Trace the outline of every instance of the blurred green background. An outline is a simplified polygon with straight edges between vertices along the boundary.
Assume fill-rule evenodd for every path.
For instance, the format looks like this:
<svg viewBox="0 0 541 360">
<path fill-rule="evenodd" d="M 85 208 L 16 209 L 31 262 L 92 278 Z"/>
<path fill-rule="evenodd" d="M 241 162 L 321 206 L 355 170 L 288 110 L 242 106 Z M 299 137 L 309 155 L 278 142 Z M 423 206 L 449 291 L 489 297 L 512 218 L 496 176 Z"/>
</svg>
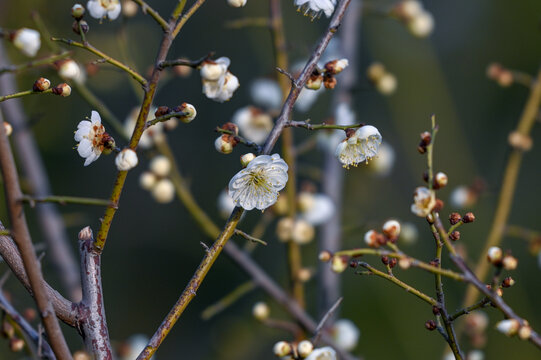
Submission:
<svg viewBox="0 0 541 360">
<path fill-rule="evenodd" d="M 488 186 L 473 209 L 478 221 L 463 228 L 460 242 L 466 246 L 471 259 L 476 259 L 489 230 L 509 149 L 506 136 L 515 127 L 529 91 L 519 84 L 504 89 L 486 78 L 485 67 L 492 61 L 535 75 L 541 60 L 541 5 L 540 1 L 459 0 L 450 2 L 424 1 L 425 8 L 435 17 L 435 30 L 428 39 L 416 39 L 397 21 L 367 10 L 362 19 L 359 49 L 358 79 L 353 104 L 358 121 L 375 125 L 397 153 L 395 165 L 389 178 L 375 177 L 363 166 L 346 171 L 343 227 L 360 229 L 344 235 L 344 248 L 361 247 L 364 231 L 391 217 L 415 223 L 421 231 L 418 242 L 404 249 L 414 256 L 429 261 L 433 255 L 433 241 L 424 220 L 409 212 L 414 187 L 421 186 L 426 158 L 417 154 L 418 133 L 428 129 L 430 114 L 435 113 L 440 126 L 435 153 L 435 168 L 449 174 L 449 186 L 438 194 L 445 201 L 453 188 L 482 178 Z M 103 257 L 103 282 L 110 335 L 116 344 L 137 333 L 151 335 L 177 299 L 204 254 L 200 242 L 208 241 L 179 202 L 159 205 L 138 184 L 138 174 L 147 169 L 148 159 L 140 156 L 140 165 L 130 173 Z M 234 30 L 225 26 L 228 21 L 248 17 L 268 17 L 268 1 L 250 0 L 244 8 L 234 9 L 224 1 L 208 1 L 184 27 L 167 58 L 187 57 L 194 60 L 212 51 L 231 59 L 230 70 L 239 78 L 241 86 L 230 101 L 220 105 L 201 94 L 200 78 L 196 70 L 187 78 L 174 77 L 171 72 L 156 95 L 155 105 L 174 106 L 186 101 L 197 107 L 198 118 L 188 125 L 181 124 L 169 137 L 183 174 L 190 179 L 194 196 L 218 224 L 224 224 L 216 208 L 216 197 L 239 168 L 238 157 L 247 150 L 239 146 L 229 157 L 214 151 L 215 127 L 229 121 L 236 109 L 250 104 L 249 83 L 256 78 L 275 75 L 270 31 L 260 26 Z M 257 289 L 209 321 L 201 320 L 201 311 L 249 278 L 225 256 L 220 256 L 197 295 L 158 352 L 157 359 L 273 359 L 272 346 L 276 341 L 291 338 L 287 333 L 265 327 L 251 317 L 251 306 L 257 301 L 269 301 L 273 317 L 286 318 L 285 313 L 262 291 Z M 433 317 L 429 306 L 381 279 L 360 277 L 348 271 L 342 275 L 344 298 L 340 316 L 352 319 L 363 333 L 355 352 L 367 359 L 440 359 L 445 343 L 438 333 L 424 330 L 424 322 Z M 71 97 L 35 96 L 23 99 L 51 180 L 54 194 L 108 198 L 116 172 L 113 157 L 104 156 L 87 168 L 74 149 L 73 130 L 93 109 L 74 91 Z M 152 65 L 161 35 L 158 25 L 140 12 L 133 18 L 99 22 L 87 17 L 91 29 L 86 38 L 95 46 L 114 57 L 122 59 L 120 41 L 142 74 Z M 506 300 L 537 329 L 541 329 L 539 302 L 541 287 L 536 256 L 529 255 L 525 241 L 506 237 L 504 244 L 521 261 L 513 275 L 518 284 L 506 292 Z M 38 11 L 54 37 L 78 38 L 71 30 L 70 1 L 0 1 L 0 26 L 6 29 L 35 28 L 29 14 Z M 525 155 L 509 223 L 539 230 L 539 146 Z M 131 90 L 138 84 L 106 64 L 86 84 L 123 120 L 132 108 L 139 105 L 140 94 Z M 281 1 L 291 62 L 305 59 L 328 24 L 326 17 L 313 21 L 296 12 L 292 0 Z M 486 359 L 539 358 L 539 352 L 533 345 L 495 333 L 494 324 L 503 317 L 494 309 L 487 310 L 492 322 L 487 331 Z M 284 245 L 275 240 L 272 224 L 264 238 L 270 245 L 256 249 L 253 256 L 282 286 L 287 284 Z M 89 224 L 96 233 L 102 209 L 70 205 L 59 208 L 68 223 L 74 251 L 78 230 Z M 376 92 L 364 75 L 367 65 L 380 60 L 398 79 L 398 90 L 387 98 Z M 317 124 L 334 113 L 330 107 L 332 92 L 327 90 L 307 113 L 295 115 L 300 120 L 308 117 Z M 61 81 L 53 68 L 39 68 L 17 75 L 19 89 L 28 89 L 36 78 L 44 75 L 55 84 Z M 433 295 L 433 276 L 413 269 L 399 272 L 400 277 Z M 460 307 L 465 286 L 445 280 L 446 299 L 450 310 Z M 299 172 L 322 165 L 323 154 L 315 149 L 299 159 Z M 20 309 L 32 302 L 14 279 L 7 283 Z M 316 283 L 307 284 L 308 310 L 314 315 L 317 301 Z M 315 242 L 305 247 L 304 266 L 317 266 Z M 166 18 L 176 1 L 153 1 L 149 2 Z M 42 241 L 32 210 L 27 210 L 34 242 Z M 240 228 L 250 230 L 262 214 L 251 211 Z M 83 348 L 74 330 L 65 328 L 72 350 Z M 6 42 L 12 63 L 24 63 L 27 59 Z M 96 58 L 80 49 L 73 49 L 77 61 L 88 62 Z M 8 353 L 7 342 L 0 342 L 0 358 L 21 358 Z M 56 284 L 55 278 L 44 257 L 45 278 Z M 389 1 L 366 1 L 372 8 L 389 6 Z M 299 143 L 310 134 L 299 128 L 294 134 Z M 8 220 L 3 202 L 0 209 L 1 221 Z M 44 43 L 38 57 L 48 54 Z M 442 217 L 454 210 L 447 204 Z M 533 128 L 534 144 L 540 130 Z M 379 265 L 379 258 L 370 258 L 370 263 Z"/>
</svg>

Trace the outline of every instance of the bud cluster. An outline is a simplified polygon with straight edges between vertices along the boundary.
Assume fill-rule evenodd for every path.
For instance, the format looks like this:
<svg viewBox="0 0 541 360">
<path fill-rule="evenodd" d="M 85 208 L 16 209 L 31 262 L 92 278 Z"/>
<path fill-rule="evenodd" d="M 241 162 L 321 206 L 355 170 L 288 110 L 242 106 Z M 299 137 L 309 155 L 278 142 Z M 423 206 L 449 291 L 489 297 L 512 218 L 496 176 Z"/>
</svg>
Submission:
<svg viewBox="0 0 541 360">
<path fill-rule="evenodd" d="M 508 87 L 513 84 L 514 80 L 514 76 L 512 71 L 504 67 L 499 63 L 492 63 L 487 66 L 486 74 L 489 79 L 494 81 L 498 83 L 502 87 Z"/>
<path fill-rule="evenodd" d="M 160 203 L 168 203 L 172 201 L 175 195 L 175 190 L 174 185 L 168 177 L 172 168 L 171 161 L 166 156 L 160 155 L 152 159 L 149 165 L 149 171 L 146 171 L 141 174 L 139 180 L 140 186 L 144 189 L 150 191 L 155 200 Z"/>
<path fill-rule="evenodd" d="M 391 14 L 396 17 L 405 24 L 412 35 L 422 38 L 430 35 L 434 27 L 434 20 L 432 14 L 425 10 L 422 3 L 417 0 L 404 0 L 400 2 L 392 9 Z"/>
<path fill-rule="evenodd" d="M 236 145 L 240 142 L 238 135 L 238 126 L 230 122 L 226 122 L 220 129 L 228 131 L 230 133 L 224 133 L 216 139 L 214 144 L 217 151 L 224 154 L 230 154 L 233 150 Z"/>
<path fill-rule="evenodd" d="M 373 83 L 378 92 L 384 95 L 389 95 L 393 94 L 396 90 L 397 86 L 397 79 L 392 73 L 388 72 L 383 64 L 378 62 L 374 62 L 367 69 L 367 76 L 369 80 Z"/>
<path fill-rule="evenodd" d="M 315 68 L 304 86 L 308 89 L 315 90 L 320 90 L 322 83 L 326 89 L 334 89 L 337 83 L 336 75 L 343 71 L 349 64 L 347 59 L 339 59 L 330 61 L 325 64 L 323 69 Z"/>
</svg>

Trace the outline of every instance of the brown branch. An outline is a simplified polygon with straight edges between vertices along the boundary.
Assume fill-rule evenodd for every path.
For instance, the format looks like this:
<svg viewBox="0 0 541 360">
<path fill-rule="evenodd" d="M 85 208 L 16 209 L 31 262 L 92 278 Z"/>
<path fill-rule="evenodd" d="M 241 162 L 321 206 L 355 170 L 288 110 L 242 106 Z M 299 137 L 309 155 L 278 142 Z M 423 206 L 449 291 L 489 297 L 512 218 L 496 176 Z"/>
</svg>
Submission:
<svg viewBox="0 0 541 360">
<path fill-rule="evenodd" d="M 40 264 L 35 253 L 26 221 L 23 205 L 18 199 L 22 197 L 18 176 L 10 146 L 3 124 L 0 128 L 0 165 L 4 181 L 5 195 L 11 223 L 13 236 L 21 255 L 25 271 L 28 275 L 29 282 L 42 320 L 53 350 L 59 359 L 71 359 L 71 355 L 62 332 L 48 293 L 46 289 Z M 0 116 L 0 124 L 3 120 Z"/>
<path fill-rule="evenodd" d="M 92 246 L 93 242 L 92 230 L 88 226 L 79 232 L 79 241 L 81 261 L 81 276 L 83 291 L 83 298 L 81 302 L 78 306 L 81 313 L 85 316 L 80 326 L 87 350 L 97 359 L 112 359 L 113 355 L 110 343 L 105 313 L 101 280 L 101 254 Z"/>
</svg>

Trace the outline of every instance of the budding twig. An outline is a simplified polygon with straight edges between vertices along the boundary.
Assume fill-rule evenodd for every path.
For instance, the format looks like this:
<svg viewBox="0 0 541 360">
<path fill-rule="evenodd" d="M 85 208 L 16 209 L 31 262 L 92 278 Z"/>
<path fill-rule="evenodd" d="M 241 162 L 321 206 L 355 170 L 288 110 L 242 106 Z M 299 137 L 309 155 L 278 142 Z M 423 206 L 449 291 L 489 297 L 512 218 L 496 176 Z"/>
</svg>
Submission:
<svg viewBox="0 0 541 360">
<path fill-rule="evenodd" d="M 305 121 L 290 121 L 285 124 L 286 127 L 290 127 L 303 128 L 310 130 L 323 130 L 327 129 L 346 130 L 349 128 L 358 128 L 366 125 L 363 123 L 351 125 L 346 125 L 324 124 L 326 123 L 320 124 L 310 124 L 308 119 Z"/>
</svg>

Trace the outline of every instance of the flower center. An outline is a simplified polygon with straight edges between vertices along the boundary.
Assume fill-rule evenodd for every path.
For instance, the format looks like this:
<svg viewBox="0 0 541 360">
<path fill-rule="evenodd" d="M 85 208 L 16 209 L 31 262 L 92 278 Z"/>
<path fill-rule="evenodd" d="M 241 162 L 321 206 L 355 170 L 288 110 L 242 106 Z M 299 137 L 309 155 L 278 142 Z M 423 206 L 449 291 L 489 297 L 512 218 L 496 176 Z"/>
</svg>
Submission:
<svg viewBox="0 0 541 360">
<path fill-rule="evenodd" d="M 258 169 L 250 173 L 249 183 L 255 187 L 256 188 L 261 188 L 269 192 L 272 190 L 270 185 L 267 180 L 263 169 Z"/>
</svg>

